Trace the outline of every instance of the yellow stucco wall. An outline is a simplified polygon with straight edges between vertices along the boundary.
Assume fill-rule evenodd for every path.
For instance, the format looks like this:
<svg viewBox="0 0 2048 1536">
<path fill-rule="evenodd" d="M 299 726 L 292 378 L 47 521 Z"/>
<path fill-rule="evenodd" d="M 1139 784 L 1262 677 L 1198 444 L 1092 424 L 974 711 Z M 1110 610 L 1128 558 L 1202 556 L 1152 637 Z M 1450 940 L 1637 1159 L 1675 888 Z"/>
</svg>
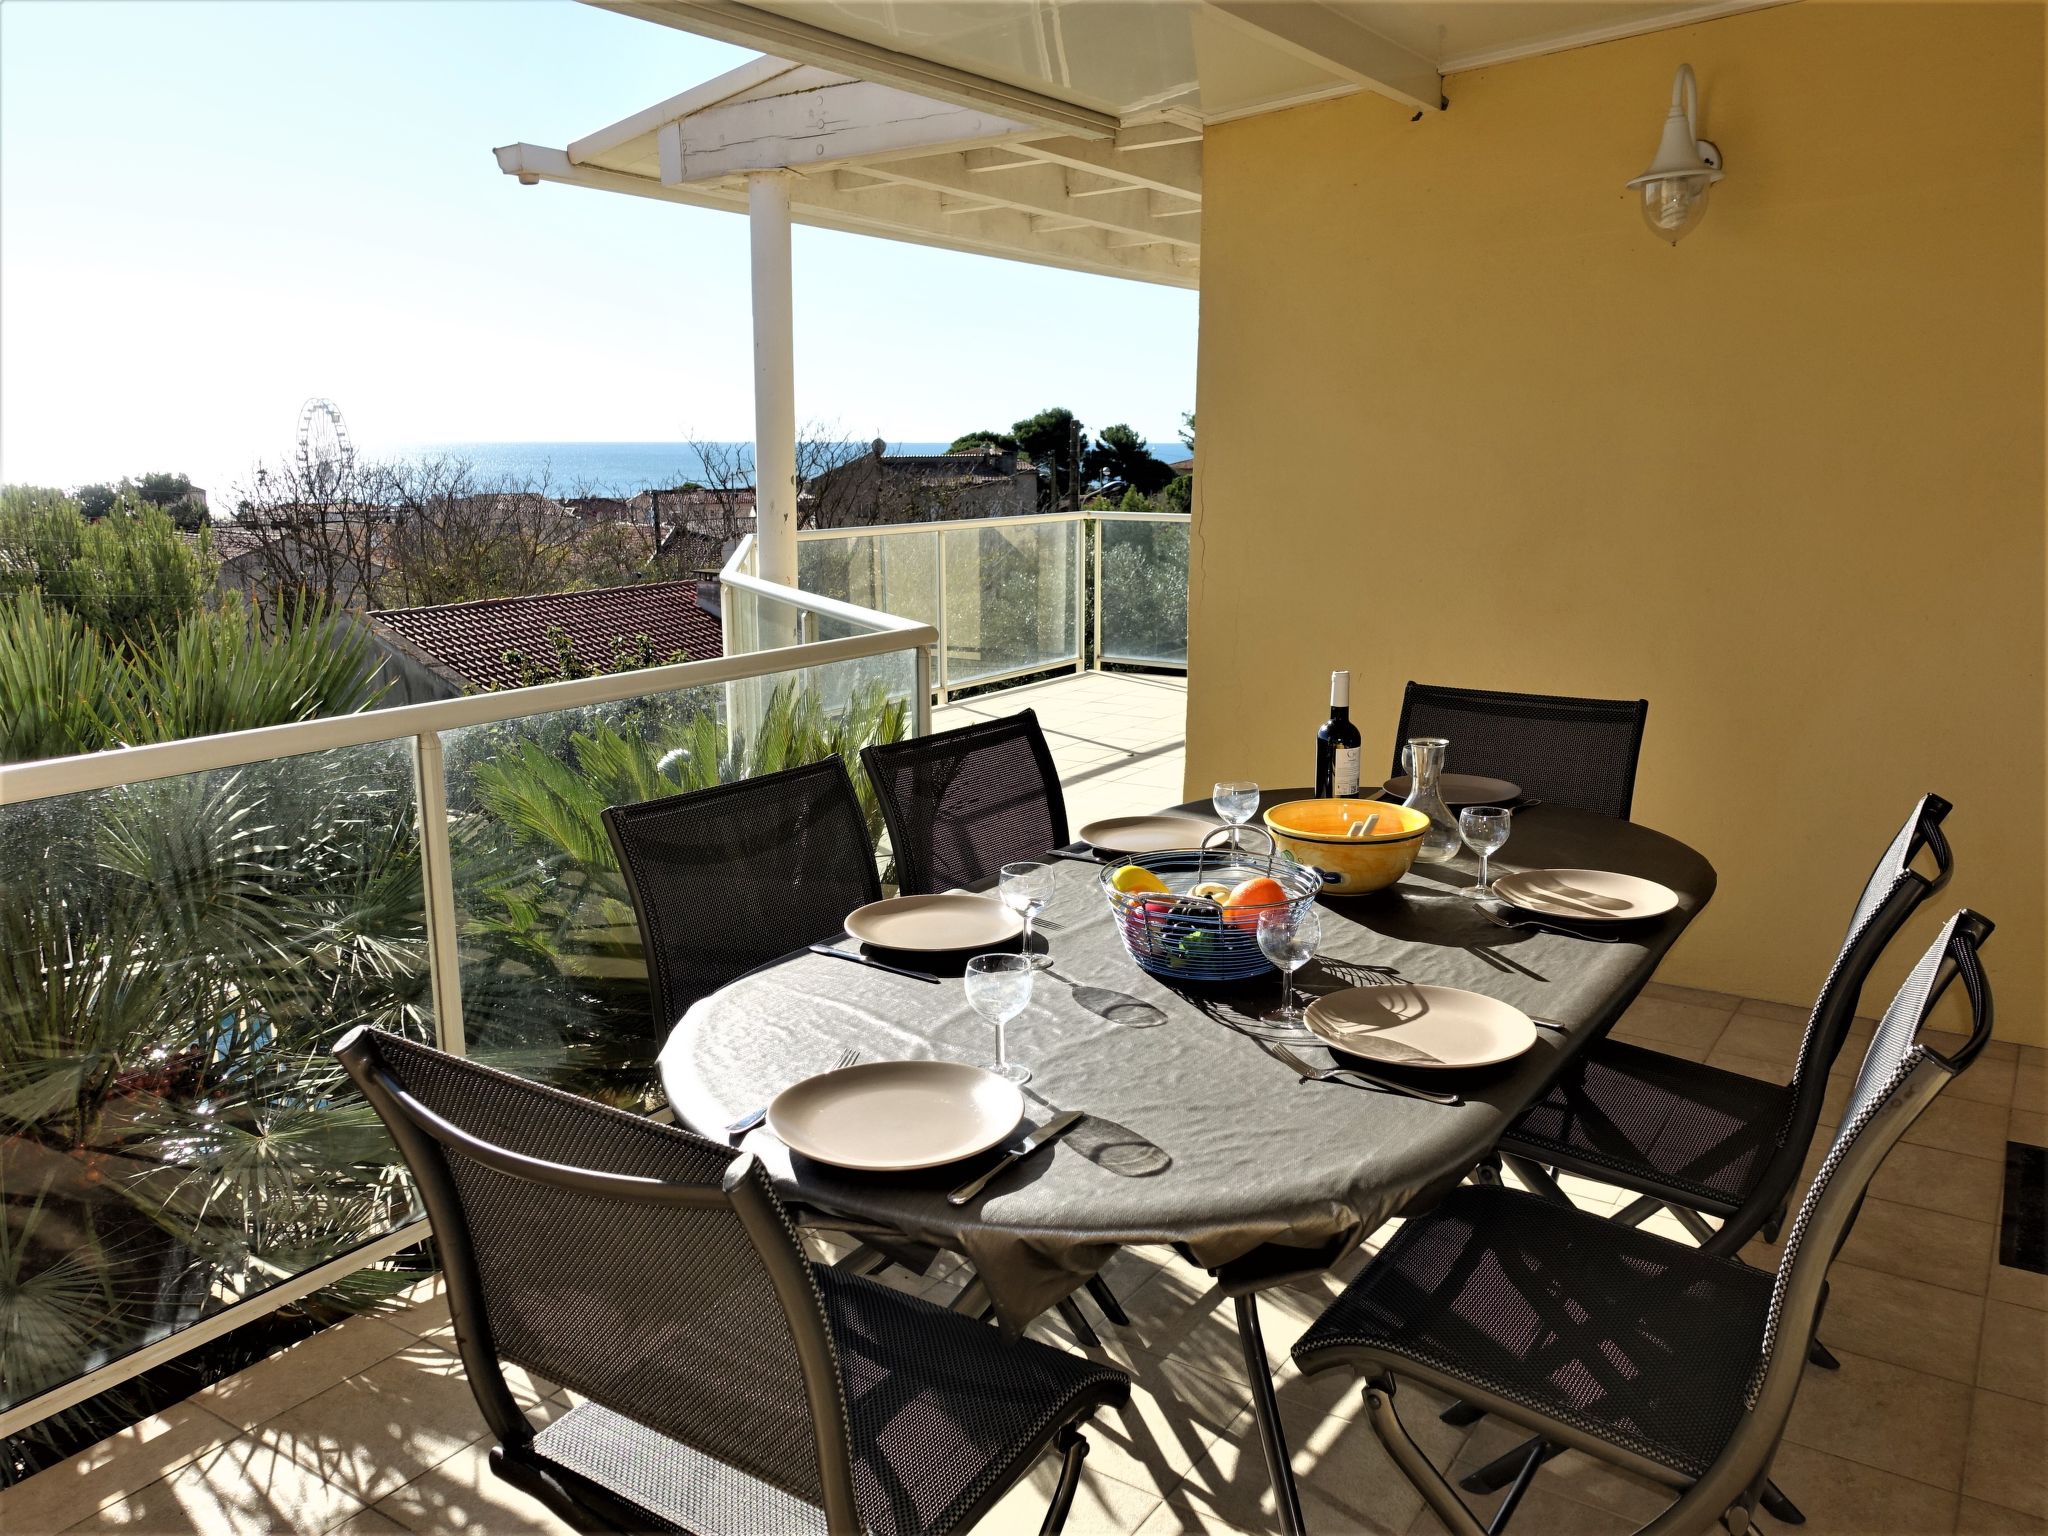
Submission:
<svg viewBox="0 0 2048 1536">
<path fill-rule="evenodd" d="M 1684 984 L 1807 1003 L 1825 974 L 1859 884 L 1917 792 L 1947 794 L 1960 871 L 1941 905 L 1976 904 L 2002 925 L 1989 950 L 2003 1036 L 2042 1044 L 2048 876 L 2044 687 L 2043 11 L 2039 6 L 1806 3 L 1459 75 L 1447 81 L 1450 111 L 1418 122 L 1382 98 L 1360 96 L 1215 127 L 1206 136 L 1198 496 L 1191 576 L 1190 794 L 1222 775 L 1307 783 L 1329 669 L 1348 665 L 1369 765 L 1386 760 L 1404 681 L 1650 699 L 1635 817 L 1689 841 L 1716 864 L 1721 890 L 1659 974 Z M 1622 184 L 1649 160 L 1679 61 L 1700 73 L 1703 134 L 1719 141 L 1730 169 L 1701 227 L 1675 251 L 1650 237 Z M 1926 912 L 1878 977 L 1885 997 L 1937 918 Z"/>
</svg>

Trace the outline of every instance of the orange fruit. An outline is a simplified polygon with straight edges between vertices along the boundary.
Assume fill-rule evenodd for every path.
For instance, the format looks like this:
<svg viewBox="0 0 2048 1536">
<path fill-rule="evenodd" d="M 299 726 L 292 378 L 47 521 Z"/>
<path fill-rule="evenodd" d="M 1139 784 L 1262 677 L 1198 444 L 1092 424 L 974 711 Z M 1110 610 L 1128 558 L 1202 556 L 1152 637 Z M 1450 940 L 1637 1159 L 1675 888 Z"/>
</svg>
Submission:
<svg viewBox="0 0 2048 1536">
<path fill-rule="evenodd" d="M 1251 929 L 1256 927 L 1261 908 L 1285 902 L 1289 899 L 1286 890 L 1277 880 L 1267 876 L 1258 876 L 1242 882 L 1230 892 L 1224 903 L 1226 921 L 1237 927 Z"/>
</svg>

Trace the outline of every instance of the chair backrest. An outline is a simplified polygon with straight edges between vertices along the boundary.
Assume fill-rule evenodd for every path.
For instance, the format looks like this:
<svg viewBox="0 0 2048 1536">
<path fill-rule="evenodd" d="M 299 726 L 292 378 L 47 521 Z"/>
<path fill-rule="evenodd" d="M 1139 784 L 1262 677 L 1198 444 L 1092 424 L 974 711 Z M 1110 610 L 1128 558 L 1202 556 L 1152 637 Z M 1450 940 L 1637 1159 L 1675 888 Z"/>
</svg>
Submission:
<svg viewBox="0 0 2048 1536">
<path fill-rule="evenodd" d="M 1952 854 L 1940 825 L 1953 806 L 1931 792 L 1920 798 L 1861 889 L 1842 946 L 1817 996 L 1806 1027 L 1794 1071 L 1792 1104 L 1770 1161 L 1742 1209 L 1729 1218 L 1709 1245 L 1716 1251 L 1732 1254 L 1779 1212 L 1801 1170 L 1824 1105 L 1829 1074 L 1853 1024 L 1866 980 L 1885 949 L 1919 907 L 1946 885 L 1953 870 Z M 1934 876 L 1924 876 L 1911 866 L 1924 848 L 1936 865 Z"/>
<path fill-rule="evenodd" d="M 835 755 L 810 765 L 633 805 L 611 807 L 602 815 L 635 909 L 650 981 L 656 1028 L 665 1031 L 697 1000 L 765 962 L 838 933 L 848 912 L 881 896 L 873 848 L 855 789 L 841 759 Z"/>
<path fill-rule="evenodd" d="M 1446 770 L 1500 778 L 1519 785 L 1527 797 L 1625 819 L 1629 816 L 1647 705 L 1645 700 L 1604 700 L 1453 688 L 1408 682 L 1394 745 L 1392 773 L 1402 775 L 1401 748 L 1413 737 L 1444 737 L 1450 741 Z"/>
<path fill-rule="evenodd" d="M 967 885 L 996 874 L 1003 863 L 1036 858 L 1070 840 L 1067 815 L 1057 770 L 1033 710 L 893 744 L 864 746 L 861 757 L 877 795 L 890 836 L 900 890 L 905 894 L 924 894 Z"/>
<path fill-rule="evenodd" d="M 1949 919 L 1898 991 L 1875 1031 L 1835 1138 L 1814 1178 L 1784 1244 L 1758 1356 L 1746 1393 L 1747 1414 L 1705 1477 L 1645 1531 L 1705 1529 L 1681 1516 L 1716 1515 L 1739 1497 L 1755 1498 L 1768 1472 L 1769 1461 L 1788 1419 L 1825 1298 L 1827 1271 L 1848 1234 L 1869 1184 L 1890 1151 L 1941 1089 L 1974 1061 L 1990 1038 L 1993 1020 L 1991 992 L 1977 955 L 1993 924 L 1966 908 Z M 1970 1034 L 1952 1057 L 1944 1057 L 1916 1039 L 1933 1008 L 1957 975 L 1963 979 L 1971 1014 Z"/>
<path fill-rule="evenodd" d="M 500 1361 L 508 1360 L 565 1385 L 597 1403 L 826 1510 L 833 1530 L 857 1528 L 844 1398 L 822 1301 L 791 1227 L 756 1160 L 704 1139 L 369 1028 L 356 1028 L 334 1050 L 385 1123 L 411 1168 L 439 1245 L 460 1355 L 486 1422 L 507 1448 L 523 1448 L 535 1433 L 506 1388 Z"/>
</svg>

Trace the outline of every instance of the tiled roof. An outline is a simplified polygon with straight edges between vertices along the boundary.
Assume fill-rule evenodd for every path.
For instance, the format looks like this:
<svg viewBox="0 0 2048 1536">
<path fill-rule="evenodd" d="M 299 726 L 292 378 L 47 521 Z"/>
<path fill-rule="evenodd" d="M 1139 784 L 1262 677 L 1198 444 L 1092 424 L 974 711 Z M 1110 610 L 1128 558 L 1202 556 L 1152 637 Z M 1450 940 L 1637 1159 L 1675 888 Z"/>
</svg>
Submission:
<svg viewBox="0 0 2048 1536">
<path fill-rule="evenodd" d="M 670 581 L 432 607 L 374 611 L 368 617 L 416 652 L 475 688 L 516 687 L 524 681 L 520 667 L 503 659 L 508 651 L 523 654 L 540 681 L 554 680 L 555 649 L 548 632 L 557 627 L 567 634 L 578 662 L 587 668 L 609 669 L 619 645 L 636 650 L 639 636 L 646 635 L 659 662 L 680 649 L 693 661 L 722 656 L 720 619 L 699 606 L 695 581 Z"/>
</svg>

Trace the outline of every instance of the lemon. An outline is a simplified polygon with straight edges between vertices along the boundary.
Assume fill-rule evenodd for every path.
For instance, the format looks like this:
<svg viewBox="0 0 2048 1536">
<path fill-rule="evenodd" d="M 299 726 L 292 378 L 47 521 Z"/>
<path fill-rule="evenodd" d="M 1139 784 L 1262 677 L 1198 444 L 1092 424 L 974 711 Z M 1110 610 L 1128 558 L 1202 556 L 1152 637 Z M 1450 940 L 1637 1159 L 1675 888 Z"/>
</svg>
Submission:
<svg viewBox="0 0 2048 1536">
<path fill-rule="evenodd" d="M 1160 878 L 1148 869 L 1137 865 L 1122 865 L 1115 870 L 1111 878 L 1112 887 L 1122 893 L 1165 893 L 1169 889 Z"/>
</svg>

